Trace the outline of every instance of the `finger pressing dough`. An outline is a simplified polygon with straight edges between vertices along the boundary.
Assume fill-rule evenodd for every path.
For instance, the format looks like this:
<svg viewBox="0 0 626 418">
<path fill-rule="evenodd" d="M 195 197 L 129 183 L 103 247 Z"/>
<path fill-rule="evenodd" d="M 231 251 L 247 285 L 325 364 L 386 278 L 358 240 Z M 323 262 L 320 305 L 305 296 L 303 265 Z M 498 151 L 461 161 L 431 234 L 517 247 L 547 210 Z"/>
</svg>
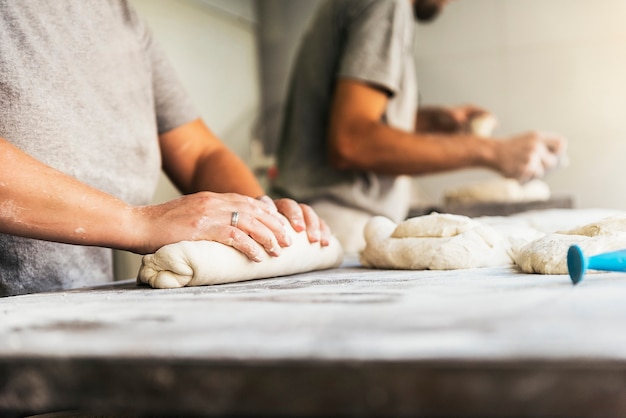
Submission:
<svg viewBox="0 0 626 418">
<path fill-rule="evenodd" d="M 544 201 L 549 199 L 551 194 L 549 186 L 544 181 L 537 179 L 521 184 L 516 179 L 500 178 L 496 178 L 490 180 L 482 181 L 466 185 L 448 191 L 443 195 L 447 203 L 460 202 L 470 203 L 479 202 L 514 202 L 537 201 Z"/>
<path fill-rule="evenodd" d="M 156 288 L 173 288 L 219 284 L 287 275 L 336 267 L 342 262 L 343 250 L 336 238 L 332 237 L 329 246 L 323 247 L 318 243 L 310 244 L 305 231 L 297 233 L 289 227 L 293 242 L 291 246 L 284 248 L 280 256 L 274 258 L 263 251 L 260 262 L 253 262 L 242 253 L 232 247 L 214 241 L 185 241 L 164 246 L 152 254 L 143 256 L 137 280 Z"/>
<path fill-rule="evenodd" d="M 575 244 L 579 245 L 585 254 L 590 256 L 605 252 L 613 251 L 626 248 L 626 216 L 620 215 L 578 227 L 565 231 L 549 234 L 524 246 L 514 254 L 514 261 L 524 272 L 546 274 L 567 274 L 567 252 L 570 246 Z"/>
<path fill-rule="evenodd" d="M 427 269 L 440 270 L 461 269 L 512 264 L 512 260 L 508 252 L 511 244 L 494 229 L 464 216 L 435 213 L 409 219 L 398 225 L 387 218 L 378 216 L 371 219 L 366 226 L 364 233 L 367 244 L 361 255 L 361 262 L 364 266 L 378 268 L 423 270 Z"/>
</svg>

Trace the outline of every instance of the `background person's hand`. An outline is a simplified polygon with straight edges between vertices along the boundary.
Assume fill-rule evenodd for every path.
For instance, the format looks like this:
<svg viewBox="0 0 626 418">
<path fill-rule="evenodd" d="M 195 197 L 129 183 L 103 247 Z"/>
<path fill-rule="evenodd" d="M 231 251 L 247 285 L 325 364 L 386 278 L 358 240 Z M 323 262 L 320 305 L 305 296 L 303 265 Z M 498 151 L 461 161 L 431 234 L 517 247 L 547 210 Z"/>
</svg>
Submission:
<svg viewBox="0 0 626 418">
<path fill-rule="evenodd" d="M 495 167 L 503 176 L 516 179 L 523 183 L 536 178 L 541 178 L 549 171 L 558 166 L 561 159 L 565 157 L 567 141 L 562 136 L 536 132 L 530 132 L 515 136 L 503 141 L 495 141 L 496 149 L 494 161 Z"/>
</svg>

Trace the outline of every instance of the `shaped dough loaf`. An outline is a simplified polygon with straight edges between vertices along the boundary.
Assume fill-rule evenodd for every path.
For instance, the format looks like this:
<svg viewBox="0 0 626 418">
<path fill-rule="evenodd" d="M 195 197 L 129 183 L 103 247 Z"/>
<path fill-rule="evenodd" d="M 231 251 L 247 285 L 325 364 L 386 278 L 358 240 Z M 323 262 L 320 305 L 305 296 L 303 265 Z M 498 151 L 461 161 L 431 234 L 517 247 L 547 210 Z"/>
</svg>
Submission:
<svg viewBox="0 0 626 418">
<path fill-rule="evenodd" d="M 214 241 L 185 241 L 164 246 L 152 254 L 143 256 L 137 280 L 156 288 L 173 288 L 219 284 L 287 275 L 336 267 L 342 262 L 343 250 L 336 238 L 332 236 L 330 246 L 322 247 L 319 243 L 313 244 L 309 243 L 305 230 L 297 234 L 291 227 L 290 232 L 293 242 L 291 246 L 284 248 L 280 257 L 272 257 L 263 251 L 260 262 L 253 262 L 242 253 L 232 247 Z"/>
<path fill-rule="evenodd" d="M 460 202 L 470 203 L 477 202 L 515 202 L 538 201 L 544 201 L 549 199 L 551 194 L 549 186 L 543 181 L 538 179 L 534 179 L 524 184 L 520 184 L 517 180 L 505 178 L 495 178 L 466 185 L 447 191 L 444 196 L 445 201 L 449 203 Z"/>
<path fill-rule="evenodd" d="M 409 219 L 397 225 L 387 218 L 378 216 L 371 219 L 366 226 L 364 232 L 367 245 L 361 254 L 361 262 L 365 267 L 423 270 L 427 269 L 438 270 L 446 270 L 507 265 L 513 263 L 509 254 L 510 243 L 495 229 L 464 216 L 435 213 Z"/>
<path fill-rule="evenodd" d="M 566 231 L 549 234 L 522 247 L 513 257 L 515 262 L 524 272 L 546 274 L 567 274 L 567 251 L 571 245 L 576 244 L 588 255 L 592 255 L 626 248 L 626 216 L 622 215 L 608 218 Z"/>
</svg>

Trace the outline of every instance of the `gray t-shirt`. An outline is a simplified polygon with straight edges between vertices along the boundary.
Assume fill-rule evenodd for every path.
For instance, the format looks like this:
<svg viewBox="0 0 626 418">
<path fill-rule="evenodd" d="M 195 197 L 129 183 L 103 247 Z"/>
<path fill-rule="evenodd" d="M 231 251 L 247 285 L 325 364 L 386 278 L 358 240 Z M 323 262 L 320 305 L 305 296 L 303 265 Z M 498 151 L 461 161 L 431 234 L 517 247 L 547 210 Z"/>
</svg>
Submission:
<svg viewBox="0 0 626 418">
<path fill-rule="evenodd" d="M 339 78 L 355 79 L 375 85 L 389 92 L 390 96 L 382 121 L 388 125 L 408 131 L 413 131 L 418 102 L 417 84 L 413 54 L 415 23 L 410 2 L 406 0 L 329 0 L 321 5 L 302 41 L 292 74 L 278 154 L 278 176 L 272 186 L 273 195 L 290 197 L 305 202 L 313 202 L 318 199 L 326 199 L 376 215 L 383 215 L 397 221 L 406 217 L 410 201 L 410 182 L 407 177 L 378 175 L 370 172 L 342 171 L 333 168 L 328 162 L 327 137 L 330 109 L 334 87 Z"/>
<path fill-rule="evenodd" d="M 162 53 L 155 44 L 148 30 L 125 0 L 34 0 L 22 1 L 0 0 L 0 136 L 43 163 L 134 205 L 148 204 L 157 184 L 161 166 L 158 135 L 195 119 L 197 114 Z M 108 249 L 53 243 L 0 234 L 0 296 L 70 288 L 112 281 L 112 252 Z"/>
</svg>

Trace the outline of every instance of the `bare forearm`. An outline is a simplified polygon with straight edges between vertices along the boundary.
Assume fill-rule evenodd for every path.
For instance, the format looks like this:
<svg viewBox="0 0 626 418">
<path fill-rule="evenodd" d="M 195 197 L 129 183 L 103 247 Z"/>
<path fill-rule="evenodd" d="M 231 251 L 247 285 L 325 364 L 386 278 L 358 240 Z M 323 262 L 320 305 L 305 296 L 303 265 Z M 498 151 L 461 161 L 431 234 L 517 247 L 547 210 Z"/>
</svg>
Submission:
<svg viewBox="0 0 626 418">
<path fill-rule="evenodd" d="M 32 238 L 75 244 L 104 246 L 116 248 L 127 248 L 131 245 L 124 240 L 132 223 L 132 208 L 114 197 L 87 186 L 79 181 L 37 161 L 0 138 L 0 175 L 3 180 L 0 184 L 0 232 Z"/>
<path fill-rule="evenodd" d="M 121 249 L 143 254 L 151 253 L 168 244 L 191 240 L 210 240 L 234 247 L 253 260 L 260 260 L 259 253 L 264 250 L 274 256 L 279 255 L 282 247 L 289 245 L 291 241 L 273 203 L 251 198 L 263 194 L 261 187 L 243 162 L 228 152 L 213 151 L 210 158 L 200 159 L 193 165 L 197 178 L 186 182 L 189 189 L 227 191 L 245 194 L 204 192 L 187 195 L 159 205 L 133 207 L 112 196 L 97 190 L 36 160 L 0 138 L 0 233 L 71 244 L 97 246 Z M 319 241 L 320 226 L 311 223 L 311 214 L 294 214 L 295 202 L 282 202 L 282 212 L 294 224 L 303 217 L 307 219 L 306 228 L 312 242 Z M 235 228 L 230 224 L 233 211 L 240 213 L 239 223 Z M 329 232 L 322 227 L 322 245 L 328 242 Z M 185 169 L 180 169 L 178 180 L 184 179 Z"/>
<path fill-rule="evenodd" d="M 211 191 L 221 193 L 237 193 L 252 197 L 257 197 L 263 195 L 264 191 L 251 171 L 240 158 L 226 148 L 223 148 L 200 160 L 197 164 L 190 189 L 185 192 Z"/>
<path fill-rule="evenodd" d="M 241 159 L 234 153 L 218 138 L 211 131 L 202 120 L 198 119 L 161 135 L 160 139 L 163 161 L 163 168 L 170 178 L 182 192 L 187 194 L 201 191 L 222 192 L 233 192 L 255 197 L 263 194 L 263 190 L 254 176 Z"/>
<path fill-rule="evenodd" d="M 223 222 L 230 228 L 230 217 L 234 211 L 242 211 L 230 201 L 244 199 L 247 205 L 262 205 L 275 214 L 277 210 L 288 218 L 296 232 L 306 228 L 310 242 L 320 241 L 322 245 L 328 245 L 330 233 L 326 225 L 318 220 L 317 215 L 309 208 L 287 199 L 274 203 L 265 199 L 258 199 L 264 192 L 254 175 L 237 155 L 227 148 L 225 144 L 215 136 L 202 120 L 198 119 L 162 134 L 159 138 L 163 157 L 163 168 L 170 178 L 184 194 L 197 193 L 183 197 L 183 201 L 189 202 L 189 208 L 200 217 L 199 225 L 194 224 L 196 217 L 186 215 L 181 218 L 194 240 L 205 236 L 197 232 L 198 226 L 214 229 L 209 224 Z M 210 210 L 216 214 L 215 219 L 209 219 L 201 209 L 207 200 L 216 206 Z M 214 239 L 226 243 L 232 242 L 232 238 L 222 224 L 221 231 Z M 266 247 L 273 251 L 277 246 L 255 234 L 254 238 L 259 242 L 264 242 Z M 253 257 L 252 247 L 237 247 L 249 256 Z M 152 240 L 139 251 L 148 251 L 156 245 Z M 165 239 L 190 239 L 177 233 Z M 158 222 L 151 222 L 152 228 L 158 230 Z M 163 238 L 158 238 L 157 245 L 164 242 Z M 158 216 L 161 209 L 155 208 Z M 250 239 L 244 234 L 244 240 Z"/>
<path fill-rule="evenodd" d="M 345 132 L 343 138 L 336 142 L 343 144 L 334 159 L 335 166 L 342 169 L 351 169 L 395 175 L 404 174 L 415 175 L 440 172 L 449 170 L 475 166 L 493 167 L 493 161 L 495 153 L 493 141 L 469 135 L 455 135 L 418 133 L 414 134 L 393 128 L 378 122 L 361 123 L 350 132 Z"/>
</svg>

